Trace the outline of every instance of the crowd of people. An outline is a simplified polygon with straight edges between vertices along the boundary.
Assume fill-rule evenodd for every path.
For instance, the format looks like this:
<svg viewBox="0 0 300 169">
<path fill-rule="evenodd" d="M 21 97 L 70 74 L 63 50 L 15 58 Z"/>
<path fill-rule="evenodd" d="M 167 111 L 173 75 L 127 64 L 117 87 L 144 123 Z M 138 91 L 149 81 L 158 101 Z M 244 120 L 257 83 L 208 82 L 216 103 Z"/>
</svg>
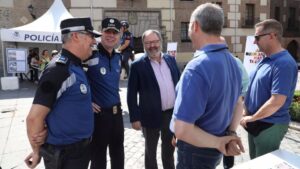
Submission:
<svg viewBox="0 0 300 169">
<path fill-rule="evenodd" d="M 273 19 L 267 19 L 255 25 L 255 43 L 265 55 L 264 59 L 259 63 L 255 71 L 248 77 L 241 63 L 231 54 L 225 41 L 221 34 L 224 22 L 224 12 L 217 4 L 206 3 L 197 7 L 191 14 L 189 26 L 189 36 L 195 50 L 194 57 L 186 66 L 181 75 L 174 57 L 162 52 L 162 37 L 159 31 L 150 29 L 145 31 L 141 37 L 145 52 L 143 56 L 133 62 L 130 67 L 125 65 L 128 80 L 127 101 L 131 125 L 133 129 L 142 131 L 145 141 L 145 169 L 158 169 L 156 154 L 159 137 L 162 142 L 162 163 L 164 169 L 215 169 L 224 155 L 224 168 L 229 168 L 233 166 L 233 158 L 227 158 L 244 153 L 244 146 L 236 132 L 238 125 L 243 126 L 248 132 L 249 147 L 251 159 L 255 158 L 279 148 L 281 141 L 286 133 L 290 119 L 288 108 L 291 103 L 295 88 L 297 76 L 297 65 L 289 53 L 281 46 L 282 26 L 279 22 Z M 46 169 L 86 169 L 90 165 L 90 169 L 106 169 L 107 163 L 107 149 L 109 149 L 111 169 L 124 169 L 124 129 L 121 102 L 119 92 L 119 83 L 122 66 L 132 54 L 132 48 L 130 44 L 131 35 L 126 21 L 121 22 L 114 18 L 105 18 L 102 22 L 101 33 L 94 30 L 90 18 L 71 18 L 62 21 L 60 25 L 63 43 L 61 55 L 49 62 L 48 51 L 43 52 L 42 62 L 45 66 L 40 79 L 32 106 L 26 120 L 28 137 L 33 151 L 26 157 L 25 162 L 29 168 L 35 168 L 43 157 Z M 175 147 L 177 147 L 177 161 L 176 165 L 174 158 Z M 95 38 L 101 36 L 101 42 L 97 44 Z M 84 61 L 87 65 L 87 71 L 81 66 Z M 95 44 L 98 49 L 93 51 Z M 121 40 L 121 47 L 117 48 Z"/>
<path fill-rule="evenodd" d="M 39 78 L 39 74 L 44 70 L 53 57 L 55 57 L 58 53 L 58 51 L 56 50 L 52 50 L 51 55 L 50 55 L 48 50 L 46 49 L 45 49 L 41 52 L 41 56 L 40 57 L 38 53 L 35 49 L 30 49 L 27 58 L 27 62 L 29 70 L 29 80 L 33 82 L 38 83 Z"/>
</svg>

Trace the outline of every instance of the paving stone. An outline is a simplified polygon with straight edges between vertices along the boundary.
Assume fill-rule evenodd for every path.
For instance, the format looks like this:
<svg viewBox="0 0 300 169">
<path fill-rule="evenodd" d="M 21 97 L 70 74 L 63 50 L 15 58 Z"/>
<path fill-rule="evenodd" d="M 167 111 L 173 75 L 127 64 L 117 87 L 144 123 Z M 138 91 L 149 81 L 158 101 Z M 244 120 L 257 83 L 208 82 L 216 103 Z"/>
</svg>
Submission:
<svg viewBox="0 0 300 169">
<path fill-rule="evenodd" d="M 15 110 L 13 113 L 0 113 L 0 166 L 4 169 L 8 169 L 15 167 L 14 169 L 22 169 L 27 168 L 24 162 L 24 158 L 31 152 L 31 149 L 27 139 L 25 121 L 28 112 L 31 106 L 35 88 L 36 87 L 25 84 L 26 87 L 13 91 L 0 91 L 0 107 L 4 106 Z M 120 94 L 122 103 L 125 133 L 124 147 L 125 149 L 125 169 L 144 169 L 144 138 L 141 131 L 137 131 L 131 128 L 131 125 L 129 119 L 128 109 L 126 105 L 126 87 L 127 81 L 121 81 L 120 85 L 121 89 Z M 289 129 L 283 140 L 280 148 L 294 153 L 300 155 L 300 131 Z M 235 164 L 239 164 L 250 160 L 249 155 L 246 131 L 241 127 L 238 128 L 238 133 L 241 138 L 246 151 L 245 153 L 235 157 Z M 159 139 L 159 144 L 157 150 L 157 156 L 158 168 L 162 169 L 161 152 L 161 142 Z M 107 168 L 110 168 L 110 159 L 108 154 L 107 157 Z M 36 168 L 40 169 L 44 168 L 43 162 Z M 216 169 L 222 169 L 222 163 Z M 176 162 L 176 149 L 174 156 Z M 299 126 L 299 122 L 295 124 Z"/>
</svg>

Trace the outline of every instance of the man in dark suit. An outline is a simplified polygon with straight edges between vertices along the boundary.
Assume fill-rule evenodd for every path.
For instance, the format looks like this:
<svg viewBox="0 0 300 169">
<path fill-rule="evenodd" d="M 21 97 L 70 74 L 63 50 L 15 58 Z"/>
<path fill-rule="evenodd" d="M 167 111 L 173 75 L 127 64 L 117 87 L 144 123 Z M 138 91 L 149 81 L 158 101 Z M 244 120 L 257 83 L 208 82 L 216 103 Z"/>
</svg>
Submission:
<svg viewBox="0 0 300 169">
<path fill-rule="evenodd" d="M 175 87 L 180 77 L 180 73 L 174 58 L 161 52 L 162 46 L 162 40 L 160 32 L 156 30 L 148 30 L 143 33 L 142 39 L 145 51 L 145 55 L 136 61 L 132 63 L 128 81 L 128 87 L 127 100 L 132 126 L 135 130 L 142 130 L 145 138 L 145 169 L 157 169 L 156 153 L 159 136 L 161 135 L 162 145 L 162 160 L 164 169 L 174 169 L 174 156 L 173 158 L 174 148 L 171 143 L 173 135 L 169 129 L 169 125 L 172 115 L 175 99 Z"/>
</svg>

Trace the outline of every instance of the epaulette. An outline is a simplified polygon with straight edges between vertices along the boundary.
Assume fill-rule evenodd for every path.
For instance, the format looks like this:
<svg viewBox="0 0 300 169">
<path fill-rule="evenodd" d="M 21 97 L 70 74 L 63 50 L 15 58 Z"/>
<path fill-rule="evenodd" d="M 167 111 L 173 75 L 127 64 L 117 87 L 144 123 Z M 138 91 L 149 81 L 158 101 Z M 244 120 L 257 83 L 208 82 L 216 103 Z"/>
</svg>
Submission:
<svg viewBox="0 0 300 169">
<path fill-rule="evenodd" d="M 56 62 L 57 63 L 62 64 L 66 64 L 68 60 L 68 58 L 64 56 L 61 55 L 57 57 Z"/>
</svg>

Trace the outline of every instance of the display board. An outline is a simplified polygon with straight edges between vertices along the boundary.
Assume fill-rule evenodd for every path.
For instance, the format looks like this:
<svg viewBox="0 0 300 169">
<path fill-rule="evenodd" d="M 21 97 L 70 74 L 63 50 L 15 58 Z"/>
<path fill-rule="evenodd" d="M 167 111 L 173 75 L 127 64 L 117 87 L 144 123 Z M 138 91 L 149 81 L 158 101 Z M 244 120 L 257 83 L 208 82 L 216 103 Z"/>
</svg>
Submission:
<svg viewBox="0 0 300 169">
<path fill-rule="evenodd" d="M 27 60 L 28 50 L 24 48 L 6 48 L 6 52 L 7 68 L 7 72 L 10 73 L 26 73 L 27 71 Z"/>
<path fill-rule="evenodd" d="M 169 42 L 167 45 L 167 53 L 172 56 L 176 58 L 177 52 L 177 42 Z"/>
<path fill-rule="evenodd" d="M 246 43 L 245 51 L 244 56 L 244 61 L 243 63 L 246 70 L 249 75 L 250 75 L 250 73 L 256 69 L 256 67 L 261 60 L 263 59 L 264 55 L 264 53 L 260 52 L 256 44 L 252 43 L 254 42 L 254 36 L 247 36 Z"/>
</svg>

